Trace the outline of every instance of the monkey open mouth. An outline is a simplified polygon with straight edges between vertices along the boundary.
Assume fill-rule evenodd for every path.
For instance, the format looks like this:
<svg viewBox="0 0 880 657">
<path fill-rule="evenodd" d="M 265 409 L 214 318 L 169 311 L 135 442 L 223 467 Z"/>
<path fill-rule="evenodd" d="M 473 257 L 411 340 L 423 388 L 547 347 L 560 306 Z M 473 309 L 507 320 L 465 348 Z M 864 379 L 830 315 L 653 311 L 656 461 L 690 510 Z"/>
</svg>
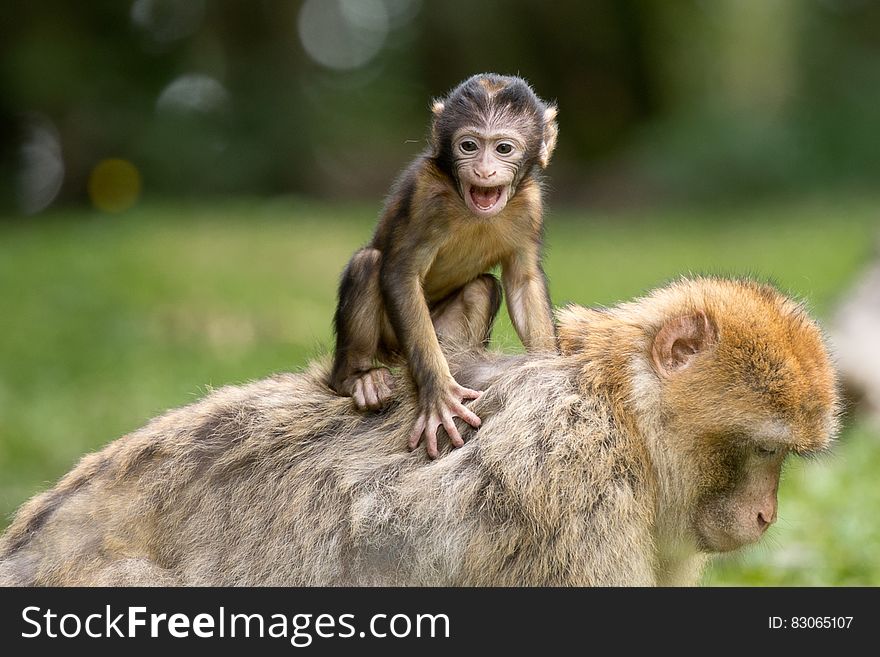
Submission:
<svg viewBox="0 0 880 657">
<path fill-rule="evenodd" d="M 465 196 L 469 207 L 474 214 L 485 216 L 491 216 L 503 209 L 506 204 L 507 186 L 483 187 L 469 185 L 467 192 Z"/>
</svg>

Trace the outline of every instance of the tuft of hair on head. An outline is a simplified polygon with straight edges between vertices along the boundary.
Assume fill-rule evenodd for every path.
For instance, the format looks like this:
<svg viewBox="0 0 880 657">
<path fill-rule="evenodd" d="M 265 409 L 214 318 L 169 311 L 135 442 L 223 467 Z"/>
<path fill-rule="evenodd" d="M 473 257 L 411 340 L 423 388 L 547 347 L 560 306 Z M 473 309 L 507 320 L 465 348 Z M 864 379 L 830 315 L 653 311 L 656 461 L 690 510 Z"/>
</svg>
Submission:
<svg viewBox="0 0 880 657">
<path fill-rule="evenodd" d="M 478 75 L 476 80 L 479 85 L 483 87 L 490 96 L 504 89 L 508 84 L 507 80 L 496 74 L 481 74 L 483 75 Z"/>
</svg>

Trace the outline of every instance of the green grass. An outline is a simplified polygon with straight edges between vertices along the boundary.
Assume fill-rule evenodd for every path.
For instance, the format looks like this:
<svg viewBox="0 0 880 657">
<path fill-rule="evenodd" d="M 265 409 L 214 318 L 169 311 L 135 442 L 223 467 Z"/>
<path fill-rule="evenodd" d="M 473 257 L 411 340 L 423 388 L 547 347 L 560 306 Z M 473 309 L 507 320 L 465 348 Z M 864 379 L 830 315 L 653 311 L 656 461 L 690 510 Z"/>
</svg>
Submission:
<svg viewBox="0 0 880 657">
<path fill-rule="evenodd" d="M 79 456 L 138 426 L 162 410 L 190 402 L 210 387 L 262 377 L 274 371 L 299 368 L 329 346 L 336 280 L 349 255 L 371 235 L 375 207 L 336 207 L 287 200 L 203 205 L 148 205 L 115 217 L 88 211 L 59 212 L 31 219 L 0 222 L 0 527 L 19 504 L 66 472 Z M 554 211 L 548 219 L 546 266 L 555 303 L 613 304 L 686 272 L 749 273 L 772 280 L 806 300 L 818 315 L 828 317 L 835 301 L 870 252 L 878 208 L 873 198 L 839 203 L 816 201 L 714 211 L 697 210 L 607 214 Z M 847 431 L 833 454 L 816 462 L 791 464 L 780 493 L 781 520 L 767 541 L 738 557 L 719 562 L 705 577 L 712 584 L 880 584 L 880 493 L 875 478 L 880 469 L 880 441 L 865 427 Z M 506 315 L 496 330 L 496 345 L 519 348 Z"/>
</svg>

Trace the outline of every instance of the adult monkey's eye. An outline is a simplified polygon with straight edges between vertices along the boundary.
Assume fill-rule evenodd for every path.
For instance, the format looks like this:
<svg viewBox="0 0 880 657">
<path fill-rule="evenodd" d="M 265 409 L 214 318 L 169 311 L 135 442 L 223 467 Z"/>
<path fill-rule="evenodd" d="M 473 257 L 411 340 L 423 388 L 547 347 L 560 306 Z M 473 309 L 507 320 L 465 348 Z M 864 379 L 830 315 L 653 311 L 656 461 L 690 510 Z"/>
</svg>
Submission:
<svg viewBox="0 0 880 657">
<path fill-rule="evenodd" d="M 478 145 L 475 141 L 471 140 L 465 140 L 460 143 L 460 148 L 463 152 L 468 153 L 472 153 L 478 150 Z"/>
<path fill-rule="evenodd" d="M 496 150 L 499 154 L 506 155 L 510 154 L 514 149 L 513 145 L 508 142 L 502 142 L 496 145 Z"/>
<path fill-rule="evenodd" d="M 762 447 L 757 447 L 757 451 L 759 455 L 767 457 L 772 456 L 777 454 L 779 450 L 777 449 Z"/>
</svg>

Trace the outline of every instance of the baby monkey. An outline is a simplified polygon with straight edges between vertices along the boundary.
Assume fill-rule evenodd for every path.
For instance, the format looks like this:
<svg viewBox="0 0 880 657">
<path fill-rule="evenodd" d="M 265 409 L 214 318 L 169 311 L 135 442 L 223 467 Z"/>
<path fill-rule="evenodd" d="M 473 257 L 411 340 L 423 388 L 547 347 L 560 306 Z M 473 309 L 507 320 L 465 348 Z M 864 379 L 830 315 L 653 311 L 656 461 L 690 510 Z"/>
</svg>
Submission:
<svg viewBox="0 0 880 657">
<path fill-rule="evenodd" d="M 404 356 L 419 394 L 419 414 L 408 440 L 412 450 L 424 439 L 430 458 L 438 456 L 436 433 L 441 424 L 456 448 L 464 444 L 452 418 L 459 417 L 476 429 L 481 419 L 461 402 L 478 398 L 483 392 L 460 386 L 451 374 L 438 340 L 456 338 L 487 343 L 501 299 L 501 286 L 489 270 L 499 264 L 508 311 L 518 335 L 528 351 L 556 350 L 556 334 L 542 261 L 542 194 L 540 173 L 548 164 L 557 140 L 556 106 L 540 100 L 521 77 L 481 74 L 464 81 L 445 98 L 434 103 L 429 147 L 399 176 L 388 197 L 371 242 L 353 255 L 342 276 L 335 319 L 336 351 L 329 384 L 338 394 L 352 396 L 358 409 L 379 410 L 392 396 L 389 372 L 376 364 Z"/>
</svg>

